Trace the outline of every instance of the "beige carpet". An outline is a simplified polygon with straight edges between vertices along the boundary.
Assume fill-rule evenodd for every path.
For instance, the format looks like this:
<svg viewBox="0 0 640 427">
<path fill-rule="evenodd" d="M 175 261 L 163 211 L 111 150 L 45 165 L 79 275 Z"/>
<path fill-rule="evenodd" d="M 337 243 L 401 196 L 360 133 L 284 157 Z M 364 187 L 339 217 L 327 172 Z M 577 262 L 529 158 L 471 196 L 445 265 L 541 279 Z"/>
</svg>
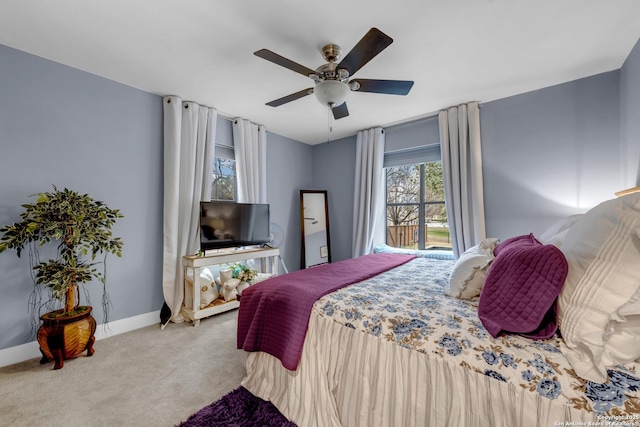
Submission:
<svg viewBox="0 0 640 427">
<path fill-rule="evenodd" d="M 40 366 L 38 358 L 0 369 L 0 426 L 67 426 L 173 426 L 230 391 L 238 387 L 245 374 L 243 352 L 236 349 L 237 309 L 202 320 L 199 326 L 193 327 L 191 323 L 169 324 L 163 331 L 156 325 L 101 340 L 94 345 L 95 355 L 86 358 L 86 353 L 75 359 L 66 361 L 62 369 L 54 371 L 52 362 Z"/>
</svg>

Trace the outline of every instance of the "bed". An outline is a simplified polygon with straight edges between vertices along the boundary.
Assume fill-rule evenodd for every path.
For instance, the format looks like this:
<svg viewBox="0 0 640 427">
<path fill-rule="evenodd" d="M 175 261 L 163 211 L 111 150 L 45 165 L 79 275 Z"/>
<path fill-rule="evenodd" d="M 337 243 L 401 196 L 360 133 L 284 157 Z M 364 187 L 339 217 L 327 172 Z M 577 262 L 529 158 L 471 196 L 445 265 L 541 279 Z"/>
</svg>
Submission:
<svg viewBox="0 0 640 427">
<path fill-rule="evenodd" d="M 617 199 L 603 209 L 597 208 L 554 228 L 545 239 L 564 249 L 569 269 L 563 291 L 570 290 L 552 302 L 559 305 L 560 331 L 570 330 L 570 322 L 575 316 L 583 326 L 582 330 L 591 339 L 589 321 L 597 322 L 600 314 L 590 307 L 599 301 L 618 314 L 616 320 L 624 331 L 604 334 L 604 343 L 590 343 L 588 355 L 593 358 L 601 346 L 600 356 L 589 365 L 575 356 L 581 345 L 579 329 L 565 337 L 556 332 L 546 339 L 533 339 L 504 331 L 494 338 L 479 317 L 479 299 L 451 296 L 452 271 L 459 269 L 460 261 L 403 255 L 411 260 L 373 276 L 325 294 L 312 305 L 301 353 L 295 367 L 284 368 L 282 360 L 264 351 L 251 351 L 246 359 L 247 375 L 241 384 L 255 395 L 271 402 L 288 418 L 300 426 L 460 426 L 494 425 L 529 426 L 588 425 L 640 425 L 640 344 L 636 320 L 640 307 L 640 195 L 623 200 Z M 577 298 L 578 290 L 589 288 L 585 277 L 595 275 L 584 262 L 584 252 L 574 256 L 571 248 L 590 246 L 581 234 L 593 235 L 594 216 L 602 232 L 595 250 L 598 254 L 606 246 L 609 275 L 612 267 L 626 275 L 613 281 L 614 285 L 596 275 L 599 290 L 612 285 L 616 292 L 590 293 L 585 304 L 586 315 L 575 308 L 586 300 Z M 602 368 L 600 361 L 622 356 L 609 350 L 609 344 L 623 347 L 631 361 Z M 471 268 L 474 273 L 484 270 L 483 283 L 488 283 L 498 256 L 482 268 Z M 593 381 L 584 378 L 598 379 L 598 369 L 605 369 L 603 381 Z M 603 226 L 602 217 L 611 219 Z M 243 315 L 242 300 L 239 320 Z M 599 255 L 591 263 L 598 264 Z"/>
</svg>

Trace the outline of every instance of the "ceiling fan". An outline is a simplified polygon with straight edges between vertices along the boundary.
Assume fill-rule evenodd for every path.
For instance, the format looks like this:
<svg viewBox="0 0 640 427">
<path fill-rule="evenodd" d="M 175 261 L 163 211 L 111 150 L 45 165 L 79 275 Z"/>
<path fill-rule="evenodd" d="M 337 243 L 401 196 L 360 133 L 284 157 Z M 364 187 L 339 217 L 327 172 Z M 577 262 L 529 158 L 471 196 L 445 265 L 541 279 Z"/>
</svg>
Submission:
<svg viewBox="0 0 640 427">
<path fill-rule="evenodd" d="M 350 79 L 356 72 L 391 44 L 393 39 L 376 28 L 371 28 L 349 53 L 340 62 L 336 63 L 341 54 L 341 49 L 338 45 L 330 44 L 323 47 L 321 52 L 327 63 L 314 70 L 283 57 L 267 49 L 262 49 L 254 52 L 255 55 L 308 77 L 315 81 L 315 87 L 305 89 L 267 103 L 268 106 L 276 107 L 314 93 L 319 101 L 331 109 L 336 120 L 350 115 L 345 101 L 349 91 L 401 95 L 407 95 L 412 87 L 414 81 L 364 79 Z"/>
</svg>

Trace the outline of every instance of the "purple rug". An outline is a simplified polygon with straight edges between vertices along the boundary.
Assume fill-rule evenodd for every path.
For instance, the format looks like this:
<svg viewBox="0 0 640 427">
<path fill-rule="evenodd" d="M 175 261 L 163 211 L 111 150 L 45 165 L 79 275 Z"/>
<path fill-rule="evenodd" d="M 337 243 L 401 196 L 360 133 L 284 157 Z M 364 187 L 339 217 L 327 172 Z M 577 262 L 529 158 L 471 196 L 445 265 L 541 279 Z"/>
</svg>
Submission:
<svg viewBox="0 0 640 427">
<path fill-rule="evenodd" d="M 275 407 L 271 402 L 265 401 L 253 395 L 243 387 L 239 387 L 221 398 L 221 399 L 202 409 L 189 417 L 186 421 L 178 425 L 181 427 L 296 427 L 296 425 L 288 421 Z"/>
</svg>

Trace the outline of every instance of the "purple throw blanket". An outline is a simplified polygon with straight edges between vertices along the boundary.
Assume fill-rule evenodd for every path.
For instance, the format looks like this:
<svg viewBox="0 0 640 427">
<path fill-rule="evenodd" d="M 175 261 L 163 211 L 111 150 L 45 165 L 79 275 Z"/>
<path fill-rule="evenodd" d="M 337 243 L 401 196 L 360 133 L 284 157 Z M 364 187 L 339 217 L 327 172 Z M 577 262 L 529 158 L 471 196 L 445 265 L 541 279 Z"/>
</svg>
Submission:
<svg viewBox="0 0 640 427">
<path fill-rule="evenodd" d="M 238 317 L 237 347 L 249 351 L 263 351 L 280 359 L 284 367 L 290 370 L 295 370 L 299 362 L 313 304 L 322 296 L 347 286 L 367 279 L 414 259 L 416 256 L 394 254 L 376 253 L 294 272 L 266 280 L 244 290 L 242 294 Z"/>
<path fill-rule="evenodd" d="M 534 339 L 543 339 L 551 337 L 557 331 L 556 312 L 556 300 L 564 284 L 568 271 L 567 262 L 562 252 L 554 245 L 543 245 L 531 234 L 511 238 L 500 244 L 493 252 L 496 256 L 489 269 L 482 289 L 478 306 L 478 315 L 486 329 L 494 338 L 503 333 L 516 333 Z"/>
</svg>

